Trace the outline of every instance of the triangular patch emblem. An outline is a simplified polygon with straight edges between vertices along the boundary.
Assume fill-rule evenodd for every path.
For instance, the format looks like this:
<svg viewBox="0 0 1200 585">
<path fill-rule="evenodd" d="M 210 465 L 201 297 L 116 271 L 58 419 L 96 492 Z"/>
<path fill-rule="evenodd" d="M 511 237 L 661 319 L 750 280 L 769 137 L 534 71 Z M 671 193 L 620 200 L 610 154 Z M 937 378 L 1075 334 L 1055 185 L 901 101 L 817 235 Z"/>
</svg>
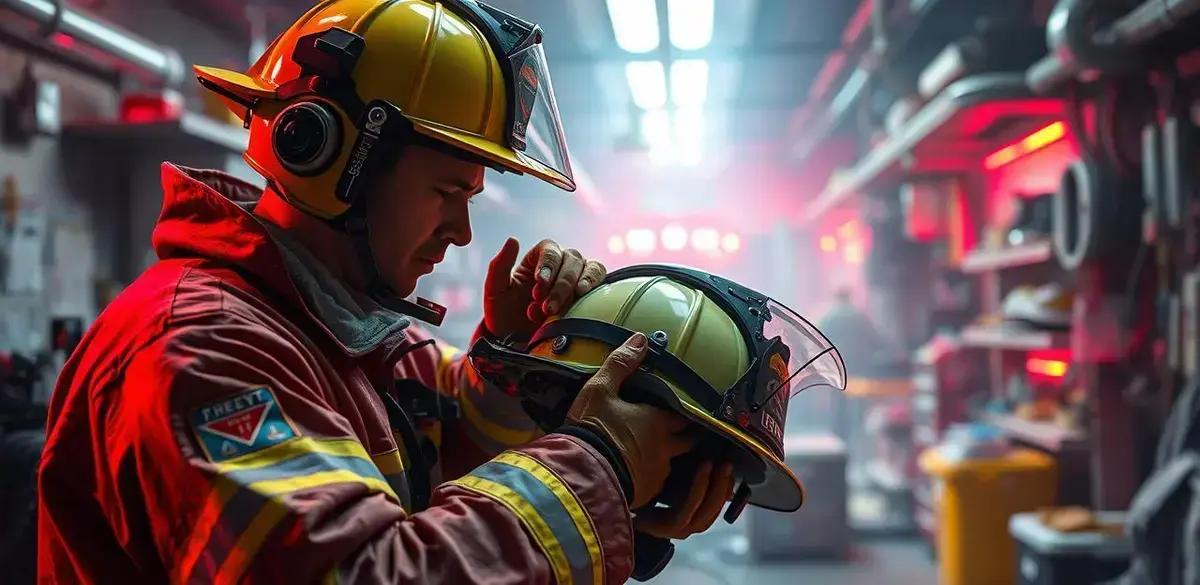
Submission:
<svg viewBox="0 0 1200 585">
<path fill-rule="evenodd" d="M 259 387 L 197 407 L 190 414 L 191 424 L 200 448 L 209 460 L 218 463 L 255 452 L 292 439 L 298 436 L 297 430 L 286 416 L 271 390 L 266 387 Z"/>
<path fill-rule="evenodd" d="M 261 428 L 270 403 L 256 405 L 239 412 L 208 422 L 200 427 L 204 430 L 223 438 L 235 441 L 248 446 L 253 444 Z"/>
</svg>

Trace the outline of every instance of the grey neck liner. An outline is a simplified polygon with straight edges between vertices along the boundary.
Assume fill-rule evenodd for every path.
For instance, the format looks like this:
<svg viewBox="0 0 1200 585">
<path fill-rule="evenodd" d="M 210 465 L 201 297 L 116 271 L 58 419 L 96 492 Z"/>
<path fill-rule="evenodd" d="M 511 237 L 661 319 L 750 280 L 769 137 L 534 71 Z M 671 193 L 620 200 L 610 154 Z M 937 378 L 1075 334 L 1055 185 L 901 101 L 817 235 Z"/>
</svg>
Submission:
<svg viewBox="0 0 1200 585">
<path fill-rule="evenodd" d="M 352 356 L 359 356 L 374 350 L 388 337 L 407 328 L 411 321 L 406 316 L 383 307 L 365 295 L 348 289 L 301 243 L 278 227 L 260 219 L 259 221 L 277 244 L 291 279 L 311 312 L 336 338 Z"/>
</svg>

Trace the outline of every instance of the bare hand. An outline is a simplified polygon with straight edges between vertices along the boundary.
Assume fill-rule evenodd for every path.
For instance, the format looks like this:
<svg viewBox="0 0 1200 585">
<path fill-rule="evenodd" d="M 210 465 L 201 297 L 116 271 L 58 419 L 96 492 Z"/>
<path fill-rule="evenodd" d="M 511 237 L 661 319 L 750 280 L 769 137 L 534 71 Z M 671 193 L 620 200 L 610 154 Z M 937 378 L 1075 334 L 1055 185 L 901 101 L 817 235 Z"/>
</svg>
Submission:
<svg viewBox="0 0 1200 585">
<path fill-rule="evenodd" d="M 527 253 L 517 266 L 519 244 L 516 239 L 510 237 L 490 263 L 484 289 L 484 325 L 491 334 L 498 337 L 532 334 L 549 316 L 560 314 L 570 307 L 578 297 L 584 295 L 604 280 L 606 273 L 605 267 L 597 261 L 585 259 L 577 249 L 564 249 L 552 240 L 542 240 Z"/>
</svg>

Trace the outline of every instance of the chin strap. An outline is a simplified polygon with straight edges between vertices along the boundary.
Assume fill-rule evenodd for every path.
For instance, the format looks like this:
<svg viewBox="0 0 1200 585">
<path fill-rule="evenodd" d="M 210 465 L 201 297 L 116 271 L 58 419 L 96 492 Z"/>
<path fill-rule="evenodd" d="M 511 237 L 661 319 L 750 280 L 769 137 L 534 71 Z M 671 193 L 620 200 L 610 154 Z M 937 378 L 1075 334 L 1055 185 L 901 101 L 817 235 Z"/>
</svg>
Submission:
<svg viewBox="0 0 1200 585">
<path fill-rule="evenodd" d="M 359 263 L 367 282 L 367 293 L 375 301 L 385 308 L 413 317 L 434 326 L 440 326 L 446 314 L 446 308 L 426 299 L 417 297 L 416 302 L 405 299 L 394 291 L 381 277 L 370 244 L 366 197 L 359 197 L 339 220 L 340 228 L 351 237 Z"/>
</svg>

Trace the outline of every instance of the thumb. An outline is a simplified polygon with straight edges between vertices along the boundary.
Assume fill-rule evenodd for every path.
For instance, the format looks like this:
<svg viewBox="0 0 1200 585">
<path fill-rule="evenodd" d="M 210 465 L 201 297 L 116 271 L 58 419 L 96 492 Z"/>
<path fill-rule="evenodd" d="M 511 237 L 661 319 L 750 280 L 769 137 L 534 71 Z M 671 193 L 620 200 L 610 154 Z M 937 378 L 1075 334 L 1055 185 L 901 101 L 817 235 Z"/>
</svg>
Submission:
<svg viewBox="0 0 1200 585">
<path fill-rule="evenodd" d="M 573 411 L 589 403 L 592 396 L 604 393 L 616 394 L 624 380 L 634 372 L 641 363 L 645 356 L 647 341 L 645 335 L 639 332 L 634 334 L 620 346 L 612 351 L 595 374 L 585 384 L 573 406 Z"/>
<path fill-rule="evenodd" d="M 519 250 L 519 243 L 515 238 L 509 237 L 498 253 L 490 262 L 484 285 L 484 298 L 491 298 L 506 291 L 511 282 L 513 269 L 516 263 Z"/>
</svg>

